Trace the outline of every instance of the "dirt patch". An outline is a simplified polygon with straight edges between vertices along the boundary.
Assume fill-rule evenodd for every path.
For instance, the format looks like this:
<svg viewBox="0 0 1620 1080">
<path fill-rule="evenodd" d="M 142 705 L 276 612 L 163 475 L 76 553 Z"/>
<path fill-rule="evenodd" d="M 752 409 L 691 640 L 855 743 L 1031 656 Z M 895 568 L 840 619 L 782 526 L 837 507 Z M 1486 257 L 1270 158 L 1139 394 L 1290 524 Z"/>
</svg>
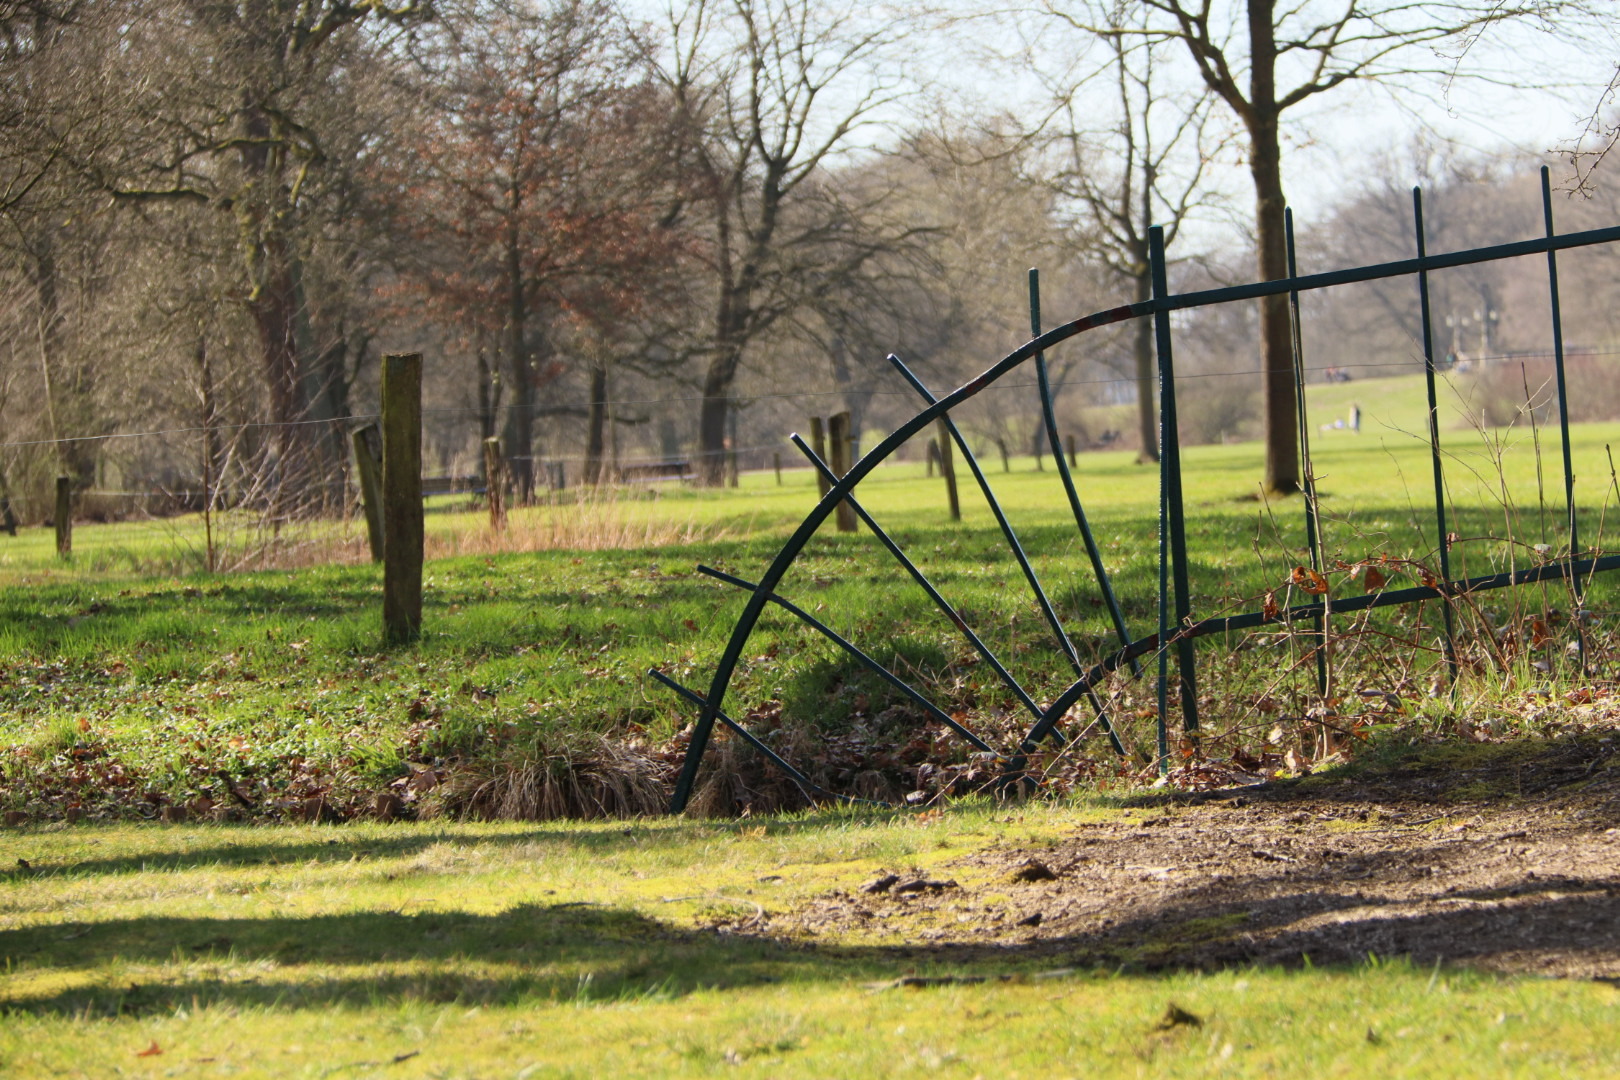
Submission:
<svg viewBox="0 0 1620 1080">
<path fill-rule="evenodd" d="M 1141 970 L 1360 962 L 1373 956 L 1575 977 L 1620 979 L 1620 760 L 1611 737 L 1455 751 L 1449 749 L 1346 775 L 1234 791 L 1143 798 L 1112 822 L 1090 825 L 1049 846 L 977 852 L 949 866 L 949 889 L 836 891 L 764 924 L 766 932 L 798 939 L 877 935 L 957 958 L 989 951 L 1052 957 L 1068 964 L 1118 966 Z M 907 877 L 904 867 L 872 867 L 873 875 Z"/>
</svg>

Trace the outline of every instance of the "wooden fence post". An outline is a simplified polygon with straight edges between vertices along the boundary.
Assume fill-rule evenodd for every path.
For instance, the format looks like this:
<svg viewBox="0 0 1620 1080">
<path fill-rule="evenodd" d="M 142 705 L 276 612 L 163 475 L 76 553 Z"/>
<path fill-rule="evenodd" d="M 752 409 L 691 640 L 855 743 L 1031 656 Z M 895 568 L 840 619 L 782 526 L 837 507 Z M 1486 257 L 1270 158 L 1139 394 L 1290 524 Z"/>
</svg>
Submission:
<svg viewBox="0 0 1620 1080">
<path fill-rule="evenodd" d="M 1077 467 L 1077 447 L 1076 436 L 1071 433 L 1067 437 L 1067 441 L 1068 461 L 1071 468 Z"/>
<path fill-rule="evenodd" d="M 55 527 L 56 550 L 59 558 L 66 559 L 71 556 L 72 548 L 72 478 L 67 476 L 57 476 L 56 481 L 56 491 L 54 523 Z"/>
<path fill-rule="evenodd" d="M 382 366 L 382 495 L 384 546 L 384 587 L 383 638 L 386 646 L 414 641 L 420 635 L 424 531 L 421 473 L 421 388 L 422 358 L 420 354 L 385 355 Z"/>
<path fill-rule="evenodd" d="M 776 482 L 777 486 L 782 486 L 783 482 L 782 476 L 781 455 L 779 451 L 773 453 L 773 462 Z"/>
<path fill-rule="evenodd" d="M 831 458 L 828 463 L 835 475 L 841 478 L 848 473 L 852 465 L 852 448 L 851 417 L 849 412 L 845 411 L 829 417 L 827 423 L 827 441 Z M 858 527 L 858 519 L 853 507 L 846 499 L 839 502 L 836 511 L 837 530 L 841 532 L 856 532 Z"/>
<path fill-rule="evenodd" d="M 945 478 L 951 521 L 961 521 L 961 515 L 954 463 L 951 437 L 945 420 L 942 416 L 937 422 L 938 448 L 941 475 Z"/>
<path fill-rule="evenodd" d="M 827 452 L 823 421 L 821 417 L 811 417 L 811 445 L 817 457 L 831 465 Z M 830 486 L 829 482 L 818 468 L 816 474 L 818 493 L 818 497 L 825 498 Z"/>
<path fill-rule="evenodd" d="M 353 431 L 351 435 L 362 506 L 366 521 L 370 550 L 374 562 L 381 562 L 384 557 L 381 481 L 381 454 L 380 437 L 377 425 L 369 424 Z"/>
<path fill-rule="evenodd" d="M 504 528 L 506 520 L 505 501 L 505 479 L 499 438 L 491 437 L 483 441 L 486 498 L 488 506 L 491 530 L 498 532 Z"/>
<path fill-rule="evenodd" d="M 926 449 L 925 453 L 926 465 L 926 478 L 932 478 L 935 474 L 936 468 L 939 458 L 939 448 L 937 442 L 931 438 L 925 442 Z"/>
</svg>

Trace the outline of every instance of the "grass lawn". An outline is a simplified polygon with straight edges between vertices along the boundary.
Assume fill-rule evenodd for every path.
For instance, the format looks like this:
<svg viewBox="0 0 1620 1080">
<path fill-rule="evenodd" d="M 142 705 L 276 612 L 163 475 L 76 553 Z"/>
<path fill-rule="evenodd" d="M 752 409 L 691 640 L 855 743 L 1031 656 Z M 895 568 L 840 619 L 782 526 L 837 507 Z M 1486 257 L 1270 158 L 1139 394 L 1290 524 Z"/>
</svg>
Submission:
<svg viewBox="0 0 1620 1080">
<path fill-rule="evenodd" d="M 1613 1076 L 1620 1067 L 1620 992 L 1605 983 L 1507 977 L 1376 959 L 1349 968 L 1146 973 L 1066 969 L 1060 956 L 1028 957 L 1015 948 L 937 957 L 883 932 L 784 941 L 748 934 L 747 920 L 833 888 L 854 888 L 881 866 L 960 876 L 973 870 L 947 864 L 971 849 L 1042 842 L 1122 812 L 1115 806 L 1077 801 L 1011 809 L 968 803 L 927 815 L 834 812 L 727 823 L 660 820 L 589 824 L 359 824 L 340 827 L 50 826 L 0 832 L 0 954 L 0 1074 L 15 1076 L 287 1077 L 836 1076 Z M 914 988 L 893 985 L 905 976 L 992 978 Z M 1201 1022 L 1166 1023 L 1172 1003 Z"/>
<path fill-rule="evenodd" d="M 42 529 L 0 543 L 0 737 L 4 808 L 52 818 L 77 805 L 89 816 L 142 813 L 200 798 L 231 803 L 221 772 L 245 786 L 259 810 L 310 797 L 359 799 L 434 761 L 480 759 L 493 775 L 564 759 L 582 734 L 663 741 L 691 719 L 688 709 L 643 675 L 653 665 L 701 690 L 741 605 L 740 593 L 692 572 L 702 562 L 753 580 L 815 497 L 808 472 L 746 475 L 741 491 L 662 487 L 519 511 L 507 541 L 492 541 L 479 514 L 442 508 L 429 516 L 431 541 L 444 555 L 428 563 L 424 641 L 406 650 L 379 647 L 380 573 L 368 560 L 234 574 L 150 574 L 159 547 L 195 542 L 195 520 L 83 527 L 73 563 L 55 562 Z M 934 687 L 942 705 L 987 732 L 1021 727 L 1017 703 L 867 533 L 844 537 L 827 528 L 805 551 L 782 591 L 906 675 Z M 965 491 L 963 522 L 948 521 L 939 484 L 906 462 L 878 469 L 860 496 L 1038 700 L 1056 693 L 1071 678 L 982 503 Z M 1361 435 L 1335 431 L 1317 441 L 1329 556 L 1348 565 L 1379 555 L 1415 561 L 1392 585 L 1435 565 L 1427 445 L 1400 429 L 1422 384 L 1412 378 L 1351 384 L 1366 403 Z M 1185 474 L 1195 602 L 1200 614 L 1252 609 L 1306 558 L 1299 501 L 1256 502 L 1259 447 L 1248 445 L 1190 447 Z M 1447 429 L 1455 573 L 1466 576 L 1534 562 L 1562 541 L 1555 453 L 1534 454 L 1530 433 L 1516 429 L 1474 435 Z M 735 716 L 777 708 L 790 722 L 826 735 L 864 724 L 882 742 L 918 719 L 891 709 L 900 700 L 843 654 L 780 613 L 759 628 L 727 704 Z M 1098 658 L 1115 644 L 1054 472 L 1025 458 L 989 475 L 1083 656 Z M 1155 619 L 1155 474 L 1120 452 L 1083 455 L 1078 480 L 1130 627 L 1144 633 Z M 1569 599 L 1541 588 L 1485 595 L 1464 619 L 1479 628 L 1477 673 L 1459 707 L 1489 711 L 1506 694 L 1538 693 L 1566 664 L 1556 620 Z M 1268 702 L 1303 715 L 1312 686 L 1294 642 L 1261 638 L 1202 644 L 1211 731 L 1251 739 L 1274 725 Z M 1406 609 L 1368 627 L 1407 645 L 1346 645 L 1340 659 L 1342 683 L 1407 699 L 1407 712 L 1447 713 L 1451 703 L 1424 697 L 1435 659 L 1434 612 Z M 1606 546 L 1613 495 L 1606 450 L 1620 425 L 1581 425 L 1574 431 L 1583 547 Z M 1120 726 L 1137 746 L 1150 742 L 1145 683 L 1114 686 Z M 1598 619 L 1612 606 L 1613 588 L 1599 581 L 1588 603 Z M 1252 661 L 1224 662 L 1257 641 L 1267 650 Z M 1335 570 L 1335 589 L 1360 590 Z M 505 550 L 519 540 L 546 550 Z"/>
<path fill-rule="evenodd" d="M 520 511 L 506 540 L 489 538 L 479 515 L 440 505 L 431 516 L 424 639 L 408 649 L 379 647 L 380 574 L 339 526 L 290 538 L 290 569 L 202 574 L 196 520 L 79 527 L 72 563 L 55 562 L 45 529 L 0 542 L 0 803 L 24 821 L 0 832 L 0 1076 L 530 1077 L 623 1075 L 830 1076 L 1616 1076 L 1620 995 L 1610 984 L 1508 976 L 1380 958 L 1330 969 L 1071 969 L 1053 949 L 923 947 L 903 928 L 763 935 L 754 921 L 861 884 L 882 868 L 951 877 L 993 895 L 990 871 L 964 854 L 1049 842 L 1127 811 L 1087 785 L 1070 798 L 1010 808 L 967 799 L 924 812 L 844 810 L 726 820 L 460 821 L 490 785 L 553 782 L 606 739 L 656 764 L 691 712 L 643 677 L 652 665 L 702 689 L 742 598 L 692 570 L 699 561 L 754 579 L 814 498 L 808 472 L 745 475 L 741 492 L 665 487 Z M 1434 684 L 1434 613 L 1393 614 L 1344 646 L 1342 684 L 1376 691 L 1382 727 L 1424 735 L 1470 730 L 1555 732 L 1607 723 L 1612 586 L 1598 585 L 1585 677 L 1567 663 L 1554 590 L 1493 594 L 1468 612 L 1470 670 L 1455 700 Z M 890 777 L 918 784 L 917 764 L 957 753 L 843 655 L 782 616 L 769 617 L 752 640 L 727 706 L 836 775 L 848 755 L 886 753 Z M 913 678 L 981 731 L 1020 727 L 1010 696 L 868 537 L 826 530 L 806 551 L 782 591 Z M 967 496 L 964 522 L 947 521 L 939 481 L 905 462 L 878 470 L 860 496 L 1038 697 L 1069 679 L 982 504 Z M 1324 431 L 1316 443 L 1331 554 L 1350 563 L 1381 554 L 1433 564 L 1427 449 L 1410 434 L 1414 379 L 1355 384 L 1363 432 Z M 1257 446 L 1191 447 L 1185 480 L 1199 613 L 1253 606 L 1303 559 L 1299 501 L 1256 502 Z M 1558 549 L 1562 515 L 1553 457 L 1537 462 L 1526 431 L 1470 434 L 1445 430 L 1460 573 L 1481 573 Z M 1312 675 L 1286 634 L 1202 644 L 1211 747 L 1253 746 L 1307 715 Z M 1099 656 L 1112 642 L 1053 472 L 1026 458 L 989 473 L 1084 654 Z M 1123 453 L 1084 455 L 1077 475 L 1131 625 L 1148 627 L 1156 580 L 1154 475 Z M 1611 547 L 1609 444 L 1620 425 L 1585 425 L 1574 437 L 1584 547 Z M 286 825 L 311 798 L 360 817 L 379 790 L 405 791 L 432 820 Z M 1111 686 L 1126 736 L 1147 739 L 1144 686 Z M 245 804 L 255 824 L 198 824 L 196 807 Z M 141 822 L 189 806 L 189 823 Z"/>
</svg>

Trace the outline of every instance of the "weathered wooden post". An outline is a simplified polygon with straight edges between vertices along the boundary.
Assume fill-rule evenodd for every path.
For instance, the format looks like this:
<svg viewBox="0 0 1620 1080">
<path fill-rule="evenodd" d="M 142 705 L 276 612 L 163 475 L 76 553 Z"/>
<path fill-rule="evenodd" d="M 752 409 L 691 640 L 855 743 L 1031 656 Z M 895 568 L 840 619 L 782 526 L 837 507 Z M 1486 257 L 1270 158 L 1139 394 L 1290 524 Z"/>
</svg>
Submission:
<svg viewBox="0 0 1620 1080">
<path fill-rule="evenodd" d="M 1077 467 L 1077 449 L 1076 436 L 1071 433 L 1067 437 L 1067 445 L 1068 461 L 1071 468 Z"/>
<path fill-rule="evenodd" d="M 852 465 L 852 438 L 850 413 L 846 411 L 832 416 L 827 420 L 827 433 L 828 449 L 831 457 L 828 463 L 835 475 L 841 478 L 848 473 Z M 840 500 L 836 510 L 837 529 L 841 532 L 856 532 L 858 525 L 858 519 L 853 507 L 847 500 Z"/>
<path fill-rule="evenodd" d="M 961 514 L 953 456 L 951 436 L 943 415 L 937 422 L 938 448 L 941 475 L 945 478 L 951 521 L 961 521 Z"/>
<path fill-rule="evenodd" d="M 384 551 L 384 644 L 389 645 L 411 642 L 420 636 L 424 532 L 421 474 L 421 387 L 422 359 L 420 354 L 392 354 L 382 358 L 382 492 Z"/>
<path fill-rule="evenodd" d="M 483 445 L 486 497 L 488 506 L 491 530 L 498 532 L 504 529 L 506 520 L 505 501 L 505 479 L 499 438 L 492 437 L 484 440 Z"/>
<path fill-rule="evenodd" d="M 71 556 L 72 548 L 72 478 L 68 476 L 57 476 L 56 483 L 55 514 L 54 518 L 56 549 L 59 558 L 66 559 Z"/>
<path fill-rule="evenodd" d="M 351 433 L 359 490 L 368 533 L 368 539 L 373 562 L 381 562 L 384 557 L 381 482 L 381 441 L 377 424 L 367 424 Z"/>
<path fill-rule="evenodd" d="M 783 485 L 781 459 L 781 455 L 779 451 L 773 453 L 773 463 L 777 487 Z"/>
<path fill-rule="evenodd" d="M 936 441 L 931 438 L 925 442 L 926 450 L 925 454 L 926 464 L 926 478 L 934 477 L 939 457 L 939 449 Z"/>
<path fill-rule="evenodd" d="M 823 419 L 819 417 L 812 417 L 810 422 L 811 426 L 811 445 L 817 457 L 831 466 L 827 451 Z M 818 468 L 816 475 L 819 497 L 824 498 L 828 492 L 830 485 L 824 474 Z"/>
</svg>

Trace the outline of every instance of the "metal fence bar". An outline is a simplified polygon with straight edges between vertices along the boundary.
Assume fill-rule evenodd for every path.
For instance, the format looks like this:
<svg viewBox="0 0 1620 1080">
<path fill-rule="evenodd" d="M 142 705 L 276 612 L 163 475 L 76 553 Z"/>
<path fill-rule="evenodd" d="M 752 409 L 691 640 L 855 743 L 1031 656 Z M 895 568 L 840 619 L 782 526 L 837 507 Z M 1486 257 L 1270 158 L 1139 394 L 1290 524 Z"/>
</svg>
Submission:
<svg viewBox="0 0 1620 1080">
<path fill-rule="evenodd" d="M 1604 228 L 1441 254 L 1388 262 L 1315 274 L 1184 293 L 1130 305 L 1133 309 L 1142 308 L 1141 314 L 1150 314 L 1160 309 L 1178 310 L 1253 299 L 1295 291 L 1305 292 L 1342 285 L 1411 275 L 1432 271 L 1620 241 L 1620 225 Z"/>
<path fill-rule="evenodd" d="M 1041 708 L 954 608 L 864 507 L 851 495 L 846 495 L 844 499 L 873 533 L 957 629 L 962 632 L 972 646 L 1027 709 L 1038 718 L 1043 715 Z M 820 470 L 836 488 L 838 479 L 829 468 L 796 433 L 790 438 L 816 469 Z"/>
<path fill-rule="evenodd" d="M 1557 399 L 1558 405 L 1570 557 L 1580 553 L 1578 534 L 1577 511 L 1575 501 L 1564 340 L 1556 252 L 1549 249 L 1547 257 L 1550 303 Z M 1540 171 L 1545 235 L 1550 239 L 1555 236 L 1549 169 L 1544 165 Z M 1577 578 L 1574 587 L 1574 595 L 1578 604 L 1582 595 L 1582 586 Z"/>
<path fill-rule="evenodd" d="M 1055 409 L 1043 352 L 1036 352 L 1035 361 L 1044 425 L 1055 463 L 1071 509 L 1101 591 L 1117 637 L 1122 647 L 1129 647 L 1131 639 L 1123 614 L 1083 507 L 1063 450 L 1055 416 Z M 1038 269 L 1031 268 L 1028 274 L 1032 338 L 1039 338 L 1041 334 L 1041 315 Z M 1133 663 L 1133 672 L 1140 675 L 1140 668 Z"/>
<path fill-rule="evenodd" d="M 1191 617 L 1190 595 L 1175 382 L 1169 304 L 1162 304 L 1155 316 L 1155 335 L 1160 387 L 1161 531 L 1160 640 L 1166 640 L 1165 582 L 1167 561 L 1169 582 L 1174 598 L 1176 626 L 1184 626 Z M 1177 644 L 1177 661 L 1184 733 L 1195 732 L 1199 725 L 1196 686 L 1196 658 L 1192 638 L 1180 637 Z M 1164 232 L 1161 226 L 1149 230 L 1149 252 L 1154 300 L 1163 302 L 1169 297 Z M 1164 695 L 1165 658 L 1161 657 L 1159 702 L 1161 768 L 1166 767 L 1167 742 Z"/>
<path fill-rule="evenodd" d="M 770 593 L 768 600 L 794 615 L 846 651 L 875 674 L 900 691 L 940 722 L 948 726 L 977 749 L 983 752 L 994 753 L 994 749 L 973 732 L 854 644 L 801 608 L 775 593 Z M 700 564 L 697 568 L 698 572 L 743 589 L 751 591 L 757 588 L 755 584 L 713 568 Z"/>
<path fill-rule="evenodd" d="M 1083 673 L 1084 667 L 1014 530 L 970 446 L 950 416 L 946 414 L 941 420 L 974 478 L 998 526 L 1025 578 L 1049 627 L 1076 674 Z M 887 359 L 927 403 L 933 403 L 938 399 L 896 354 L 890 353 Z M 1126 752 L 1107 716 L 1103 703 L 1093 695 L 1091 701 L 1099 724 L 1108 736 L 1116 752 L 1123 756 Z"/>
<path fill-rule="evenodd" d="M 1333 609 L 1338 614 L 1413 603 L 1559 579 L 1570 580 L 1580 576 L 1620 569 L 1620 554 L 1587 559 L 1563 561 L 1457 581 L 1448 586 L 1420 586 L 1361 595 L 1334 602 Z M 1208 618 L 1181 630 L 1177 636 L 1191 639 L 1313 618 L 1325 612 L 1323 603 L 1292 606 L 1272 614 L 1254 612 Z M 1056 698 L 1047 710 L 1060 716 L 1084 694 L 1087 687 L 1096 684 L 1135 657 L 1142 657 L 1159 649 L 1157 634 L 1136 639 L 1128 649 L 1117 650 Z"/>
<path fill-rule="evenodd" d="M 1291 343 L 1303 484 L 1305 518 L 1310 564 L 1314 573 L 1321 574 L 1323 540 L 1310 441 L 1305 385 L 1302 332 L 1299 294 L 1297 290 L 1289 292 L 1289 309 L 1291 328 Z M 1329 693 L 1328 614 L 1325 610 L 1323 615 L 1313 620 L 1316 645 L 1314 650 L 1318 693 L 1324 697 Z M 1288 274 L 1290 278 L 1298 277 L 1293 213 L 1291 208 L 1285 208 L 1285 239 Z"/>
<path fill-rule="evenodd" d="M 716 709 L 713 715 L 779 768 L 792 780 L 812 802 L 815 794 L 834 800 L 863 805 L 887 806 L 888 804 L 828 791 L 816 784 L 786 761 L 766 744 L 720 710 Z M 707 711 L 709 703 L 700 695 L 670 678 L 661 671 L 652 668 L 648 674 L 683 697 Z"/>
<path fill-rule="evenodd" d="M 1432 316 L 1427 268 L 1417 272 L 1420 301 L 1430 442 L 1442 585 L 1449 585 L 1451 578 L 1449 553 L 1450 539 L 1446 510 L 1444 476 L 1440 449 Z M 1445 602 L 1442 606 L 1445 657 L 1449 677 L 1454 686 L 1458 673 L 1454 620 L 1451 603 Z M 1412 191 L 1416 242 L 1420 263 L 1426 262 L 1426 246 L 1421 187 L 1414 187 Z"/>
</svg>

